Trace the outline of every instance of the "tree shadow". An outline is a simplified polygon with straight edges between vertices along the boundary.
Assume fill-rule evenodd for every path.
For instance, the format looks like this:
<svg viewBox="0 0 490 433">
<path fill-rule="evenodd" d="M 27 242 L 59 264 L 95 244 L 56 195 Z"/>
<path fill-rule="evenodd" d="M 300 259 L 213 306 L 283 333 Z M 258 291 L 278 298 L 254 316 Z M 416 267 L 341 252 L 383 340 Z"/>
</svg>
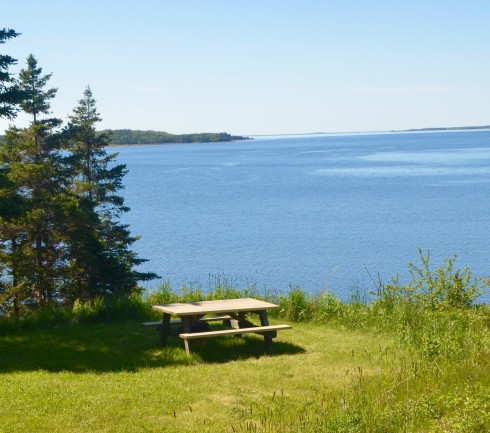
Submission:
<svg viewBox="0 0 490 433">
<path fill-rule="evenodd" d="M 263 356 L 291 355 L 304 352 L 301 347 L 280 341 L 275 341 L 273 354 L 266 353 L 263 337 L 247 336 L 243 338 L 228 337 L 211 339 L 195 346 L 195 353 L 190 357 L 186 355 L 182 340 L 170 339 L 167 347 L 162 348 L 158 343 L 158 333 L 136 322 L 123 323 L 103 323 L 33 329 L 11 332 L 0 336 L 0 374 L 18 371 L 35 371 L 42 370 L 52 372 L 66 371 L 79 373 L 98 372 L 136 371 L 146 368 L 159 368 L 177 365 L 189 365 L 197 362 L 222 363 L 240 359 L 255 358 Z"/>
</svg>

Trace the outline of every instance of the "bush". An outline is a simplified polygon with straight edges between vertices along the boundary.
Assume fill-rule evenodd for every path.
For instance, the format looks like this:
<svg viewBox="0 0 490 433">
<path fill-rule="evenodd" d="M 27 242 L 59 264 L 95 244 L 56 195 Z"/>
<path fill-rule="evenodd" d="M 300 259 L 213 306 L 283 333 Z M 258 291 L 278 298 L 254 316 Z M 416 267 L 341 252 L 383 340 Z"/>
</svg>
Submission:
<svg viewBox="0 0 490 433">
<path fill-rule="evenodd" d="M 421 267 L 408 263 L 411 279 L 408 285 L 401 285 L 396 277 L 391 279 L 389 284 L 379 287 L 370 306 L 370 311 L 373 316 L 372 322 L 386 331 L 395 333 L 400 344 L 409 346 L 423 354 L 428 360 L 438 357 L 449 358 L 461 358 L 475 351 L 485 341 L 489 341 L 488 308 L 475 306 L 475 301 L 482 293 L 480 280 L 473 277 L 468 268 L 458 269 L 454 267 L 456 257 L 444 260 L 442 264 L 431 271 L 429 265 L 430 253 L 424 255 L 419 247 Z"/>
<path fill-rule="evenodd" d="M 471 306 L 483 292 L 480 288 L 480 279 L 473 278 L 468 266 L 461 269 L 454 270 L 454 264 L 457 256 L 444 259 L 443 264 L 431 272 L 429 265 L 430 255 L 429 251 L 424 255 L 419 247 L 419 256 L 422 263 L 422 267 L 418 267 L 410 263 L 408 265 L 412 280 L 407 288 L 407 292 L 415 294 L 417 301 L 422 302 L 427 308 L 436 309 L 455 308 L 459 309 Z"/>
</svg>

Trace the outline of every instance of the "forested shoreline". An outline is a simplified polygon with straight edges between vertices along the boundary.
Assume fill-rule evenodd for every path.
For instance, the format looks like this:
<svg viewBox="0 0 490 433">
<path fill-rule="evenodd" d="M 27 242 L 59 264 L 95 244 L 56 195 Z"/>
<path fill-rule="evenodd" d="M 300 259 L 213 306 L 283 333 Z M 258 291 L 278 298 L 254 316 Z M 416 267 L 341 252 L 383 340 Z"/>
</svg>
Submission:
<svg viewBox="0 0 490 433">
<path fill-rule="evenodd" d="M 112 130 L 111 129 L 100 131 L 109 137 L 109 144 L 114 145 L 150 144 L 163 144 L 186 143 L 226 142 L 233 141 L 249 140 L 249 137 L 231 135 L 225 132 L 215 133 L 171 134 L 163 131 L 143 130 L 120 129 Z"/>
<path fill-rule="evenodd" d="M 161 131 L 147 130 L 115 129 L 106 129 L 97 132 L 108 137 L 107 145 L 124 145 L 147 144 L 168 144 L 191 143 L 226 142 L 234 141 L 251 140 L 251 137 L 232 135 L 225 132 L 213 133 L 173 134 Z M 5 140 L 5 135 L 0 135 L 0 143 Z"/>
</svg>

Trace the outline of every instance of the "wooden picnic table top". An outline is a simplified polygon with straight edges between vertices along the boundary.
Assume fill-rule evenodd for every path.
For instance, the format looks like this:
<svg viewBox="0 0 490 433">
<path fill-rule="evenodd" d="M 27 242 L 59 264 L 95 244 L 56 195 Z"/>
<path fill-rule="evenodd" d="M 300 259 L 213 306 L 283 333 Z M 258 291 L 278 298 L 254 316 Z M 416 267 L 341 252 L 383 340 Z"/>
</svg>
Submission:
<svg viewBox="0 0 490 433">
<path fill-rule="evenodd" d="M 159 304 L 151 306 L 154 309 L 169 314 L 179 316 L 184 316 L 206 314 L 216 314 L 238 312 L 248 312 L 280 308 L 278 305 L 252 298 L 242 298 L 240 299 L 214 300 L 212 301 L 202 301 L 183 303 Z"/>
</svg>

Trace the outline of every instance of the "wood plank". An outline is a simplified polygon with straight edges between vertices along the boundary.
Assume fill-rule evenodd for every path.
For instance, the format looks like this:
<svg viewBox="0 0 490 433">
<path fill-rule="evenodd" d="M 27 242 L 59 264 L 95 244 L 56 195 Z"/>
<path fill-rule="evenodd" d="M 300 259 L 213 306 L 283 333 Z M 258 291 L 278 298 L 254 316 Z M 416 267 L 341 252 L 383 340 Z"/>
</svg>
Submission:
<svg viewBox="0 0 490 433">
<path fill-rule="evenodd" d="M 268 351 L 272 351 L 273 347 L 273 338 L 277 337 L 277 333 L 276 331 L 274 335 L 270 333 L 264 334 L 264 340 Z M 265 311 L 259 311 L 258 314 L 260 318 L 261 327 L 262 326 L 269 326 L 267 311 L 263 310 Z"/>
<path fill-rule="evenodd" d="M 164 313 L 162 318 L 162 322 L 160 327 L 158 328 L 160 335 L 160 344 L 164 346 L 168 343 L 167 342 L 170 332 L 170 327 L 171 315 Z"/>
<path fill-rule="evenodd" d="M 271 326 L 259 326 L 247 328 L 234 329 L 230 329 L 214 331 L 191 333 L 183 333 L 179 334 L 179 337 L 185 340 L 194 339 L 223 336 L 247 333 L 256 333 L 260 334 L 279 330 L 292 329 L 292 327 L 288 325 L 273 325 Z"/>
<path fill-rule="evenodd" d="M 226 315 L 222 315 L 220 316 L 203 317 L 198 320 L 201 322 L 208 322 L 219 321 L 230 320 L 231 316 Z M 142 324 L 146 326 L 157 326 L 161 325 L 162 321 L 155 321 L 153 322 L 143 322 Z M 181 323 L 181 319 L 172 319 L 169 324 L 179 324 Z"/>
<path fill-rule="evenodd" d="M 191 324 L 191 322 L 192 318 L 188 316 L 184 316 L 183 318 L 182 316 L 182 328 L 184 332 L 185 333 L 192 333 Z M 193 346 L 193 342 L 188 340 L 189 339 L 185 339 L 184 342 L 185 348 L 187 355 L 190 355 L 192 351 Z"/>
<path fill-rule="evenodd" d="M 279 308 L 278 305 L 263 301 L 251 298 L 243 298 L 239 299 L 234 299 L 207 301 L 204 301 L 185 303 L 161 304 L 153 305 L 152 308 L 159 311 L 170 314 L 180 316 L 202 314 L 217 314 L 244 311 L 250 312 L 271 309 Z"/>
<path fill-rule="evenodd" d="M 160 326 L 162 323 L 161 319 L 160 321 L 150 322 L 143 322 L 142 325 L 147 326 Z M 180 319 L 174 319 L 176 320 L 171 320 L 170 323 L 171 324 L 181 323 Z"/>
</svg>

